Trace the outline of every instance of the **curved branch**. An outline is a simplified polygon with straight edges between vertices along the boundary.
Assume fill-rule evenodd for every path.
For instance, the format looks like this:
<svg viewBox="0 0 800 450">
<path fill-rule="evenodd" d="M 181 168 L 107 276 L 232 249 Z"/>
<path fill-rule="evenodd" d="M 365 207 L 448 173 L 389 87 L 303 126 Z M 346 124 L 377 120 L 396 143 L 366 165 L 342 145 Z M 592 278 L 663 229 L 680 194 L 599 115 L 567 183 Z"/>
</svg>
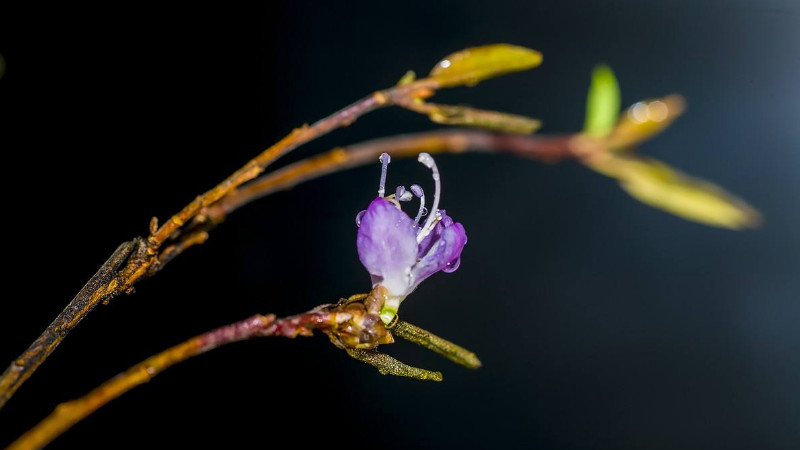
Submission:
<svg viewBox="0 0 800 450">
<path fill-rule="evenodd" d="M 109 270 L 104 270 L 112 266 L 104 265 L 98 273 L 29 348 L 13 362 L 0 377 L 0 409 L 19 388 L 51 354 L 69 332 L 101 301 L 106 302 L 124 292 L 129 292 L 138 281 L 157 272 L 162 264 L 169 261 L 184 249 L 206 240 L 204 235 L 195 233 L 187 239 L 183 239 L 162 256 L 160 248 L 167 240 L 180 238 L 180 230 L 206 208 L 233 192 L 236 188 L 260 175 L 273 161 L 301 145 L 341 127 L 348 126 L 361 116 L 382 107 L 407 103 L 418 95 L 427 95 L 439 87 L 439 83 L 431 79 L 424 79 L 409 84 L 376 92 L 313 124 L 300 127 L 261 153 L 212 189 L 197 197 L 160 227 L 152 220 L 150 234 L 145 242 L 135 241 L 135 250 L 132 243 L 121 244 L 127 249 L 127 255 Z M 119 259 L 116 251 L 109 261 Z M 121 263 L 126 261 L 125 266 L 117 272 Z"/>
<path fill-rule="evenodd" d="M 214 223 L 220 222 L 228 214 L 250 202 L 281 190 L 289 189 L 297 185 L 329 174 L 375 162 L 382 153 L 387 152 L 394 158 L 416 157 L 420 152 L 437 153 L 463 153 L 467 152 L 506 153 L 550 163 L 568 159 L 580 158 L 580 153 L 573 148 L 573 135 L 531 136 L 456 129 L 452 130 L 415 133 L 373 140 L 334 150 L 292 164 L 263 176 L 241 187 L 208 209 L 204 215 L 198 216 L 199 221 L 209 220 Z"/>
<path fill-rule="evenodd" d="M 114 377 L 82 398 L 61 404 L 45 419 L 9 446 L 8 450 L 36 449 L 44 447 L 71 427 L 107 403 L 135 387 L 147 382 L 165 369 L 189 358 L 230 343 L 261 336 L 278 336 L 293 337 L 304 333 L 305 327 L 313 327 L 320 319 L 314 316 L 314 311 L 296 316 L 276 320 L 274 315 L 257 315 L 194 337 L 147 359 Z"/>
<path fill-rule="evenodd" d="M 159 235 L 167 224 L 159 229 L 153 225 L 153 233 L 147 243 L 140 239 L 124 243 L 47 329 L 0 377 L 0 408 L 55 349 L 74 326 L 99 303 L 107 301 L 128 290 L 143 277 L 153 275 L 185 250 L 206 241 L 209 230 L 221 222 L 228 214 L 252 201 L 270 194 L 328 174 L 374 162 L 381 153 L 386 152 L 397 158 L 416 156 L 419 152 L 440 153 L 484 152 L 493 153 L 507 153 L 547 162 L 580 157 L 572 147 L 573 135 L 548 136 L 523 136 L 468 130 L 448 130 L 403 135 L 374 140 L 335 150 L 297 162 L 255 180 L 237 189 L 230 189 L 219 201 L 197 211 L 188 229 L 172 243 L 151 257 L 153 237 Z M 353 121 L 354 117 L 351 106 L 336 114 Z M 330 118 L 324 128 L 331 129 Z M 127 259 L 127 263 L 120 271 L 116 271 Z M 178 223 L 174 216 L 170 223 Z"/>
<path fill-rule="evenodd" d="M 166 369 L 190 358 L 233 342 L 260 337 L 278 336 L 292 338 L 299 336 L 311 336 L 315 329 L 327 333 L 333 344 L 345 350 L 352 357 L 375 367 L 383 374 L 414 378 L 422 380 L 442 381 L 442 373 L 410 366 L 376 350 L 379 343 L 392 343 L 393 339 L 376 315 L 370 313 L 364 304 L 344 300 L 335 305 L 321 305 L 308 312 L 276 320 L 275 315 L 256 315 L 244 320 L 201 334 L 151 357 L 117 375 L 81 398 L 58 405 L 52 413 L 9 446 L 7 450 L 26 450 L 42 448 L 79 422 L 103 406 L 139 385 L 147 382 Z M 435 335 L 405 322 L 400 321 L 396 325 L 398 336 L 413 342 L 470 368 L 476 368 L 481 365 L 474 353 Z"/>
</svg>

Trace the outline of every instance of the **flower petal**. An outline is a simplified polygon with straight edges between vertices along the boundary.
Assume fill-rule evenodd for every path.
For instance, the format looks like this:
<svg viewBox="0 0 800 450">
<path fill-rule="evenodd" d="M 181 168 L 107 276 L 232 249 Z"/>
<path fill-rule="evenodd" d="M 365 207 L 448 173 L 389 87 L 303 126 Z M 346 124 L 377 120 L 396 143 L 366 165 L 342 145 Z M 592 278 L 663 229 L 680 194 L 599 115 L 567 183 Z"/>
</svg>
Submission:
<svg viewBox="0 0 800 450">
<path fill-rule="evenodd" d="M 439 233 L 438 239 L 433 240 L 428 251 L 412 269 L 412 278 L 414 287 L 431 275 L 445 268 L 451 263 L 456 264 L 467 241 L 467 237 L 463 225 L 460 223 L 445 222 L 443 219 L 437 226 L 431 234 Z M 446 227 L 445 223 L 451 223 Z"/>
<path fill-rule="evenodd" d="M 382 198 L 375 198 L 362 217 L 357 235 L 357 248 L 360 261 L 372 276 L 373 287 L 378 284 L 383 285 L 392 295 L 405 296 L 410 290 L 409 273 L 417 258 L 417 248 L 416 235 L 413 220 L 401 210 L 392 203 Z"/>
<path fill-rule="evenodd" d="M 441 237 L 443 230 L 453 224 L 452 218 L 445 213 L 447 212 L 443 209 L 439 211 L 442 219 L 437 223 L 431 232 L 419 243 L 417 251 L 417 258 L 420 259 L 430 251 L 434 243 Z"/>
</svg>

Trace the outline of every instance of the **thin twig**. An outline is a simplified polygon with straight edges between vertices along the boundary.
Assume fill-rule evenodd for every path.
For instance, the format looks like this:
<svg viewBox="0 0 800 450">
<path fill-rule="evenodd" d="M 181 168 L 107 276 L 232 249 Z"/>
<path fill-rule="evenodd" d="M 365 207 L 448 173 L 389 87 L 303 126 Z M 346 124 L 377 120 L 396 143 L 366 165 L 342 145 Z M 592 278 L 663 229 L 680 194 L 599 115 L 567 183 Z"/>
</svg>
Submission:
<svg viewBox="0 0 800 450">
<path fill-rule="evenodd" d="M 106 300 L 114 292 L 115 286 L 118 282 L 115 278 L 117 269 L 126 261 L 139 243 L 136 239 L 120 245 L 111 256 L 92 277 L 67 306 L 48 327 L 46 332 L 33 342 L 29 347 L 17 360 L 13 361 L 0 378 L 0 409 L 22 384 L 53 351 L 68 333 L 79 323 L 81 319 L 99 303 Z"/>
<path fill-rule="evenodd" d="M 139 242 L 126 264 L 119 272 L 111 272 L 108 281 L 88 284 L 89 289 L 81 292 L 27 350 L 11 364 L 10 368 L 0 375 L 0 409 L 55 349 L 74 326 L 88 314 L 99 301 L 107 302 L 121 293 L 129 292 L 137 282 L 158 272 L 160 263 L 171 260 L 184 249 L 204 240 L 202 235 L 196 235 L 173 248 L 163 258 L 160 254 L 160 248 L 167 240 L 177 238 L 182 227 L 208 207 L 232 192 L 239 186 L 257 177 L 276 159 L 301 145 L 340 127 L 348 126 L 361 116 L 381 107 L 405 103 L 416 96 L 429 95 L 439 87 L 436 80 L 424 79 L 409 84 L 376 92 L 313 124 L 298 128 L 249 162 L 219 184 L 187 205 L 159 228 L 155 222 L 151 222 L 151 232 L 144 244 Z M 65 322 L 62 317 L 68 318 Z"/>
<path fill-rule="evenodd" d="M 186 223 L 200 213 L 202 209 L 216 202 L 244 183 L 257 177 L 272 162 L 299 146 L 341 127 L 348 126 L 361 116 L 382 107 L 407 103 L 421 92 L 429 92 L 438 88 L 438 83 L 430 79 L 424 79 L 404 86 L 396 87 L 374 93 L 309 126 L 307 125 L 296 129 L 280 141 L 264 151 L 215 187 L 198 197 L 170 219 L 148 238 L 148 244 L 155 250 Z"/>
<path fill-rule="evenodd" d="M 581 158 L 573 148 L 571 135 L 540 136 L 529 136 L 468 130 L 448 130 L 409 134 L 373 140 L 334 150 L 297 162 L 258 178 L 236 190 L 216 204 L 207 209 L 206 213 L 198 217 L 198 222 L 209 221 L 217 224 L 233 211 L 250 202 L 278 191 L 289 189 L 299 184 L 333 173 L 375 162 L 382 153 L 387 152 L 394 158 L 416 157 L 420 152 L 437 153 L 460 153 L 469 152 L 506 153 L 550 163 L 566 159 Z"/>
<path fill-rule="evenodd" d="M 498 134 L 484 131 L 462 130 L 448 130 L 410 134 L 374 140 L 335 150 L 297 162 L 255 180 L 233 191 L 195 218 L 195 229 L 161 251 L 156 264 L 148 265 L 151 275 L 191 246 L 201 244 L 207 240 L 209 230 L 224 220 L 227 215 L 250 202 L 268 195 L 329 174 L 374 162 L 381 153 L 386 152 L 397 158 L 412 157 L 421 152 L 436 153 L 488 152 L 507 153 L 547 162 L 551 162 L 578 157 L 571 146 L 572 136 L 567 135 L 547 136 L 531 136 Z M 24 369 L 37 367 L 44 359 L 35 357 L 40 354 L 31 349 L 41 348 L 40 341 L 52 342 L 45 357 L 59 344 L 64 335 L 53 332 L 63 329 L 51 327 L 20 359 L 23 364 L 13 363 L 0 380 L 0 405 L 6 401 L 32 371 Z M 100 301 L 116 295 L 115 287 L 125 281 L 117 281 L 105 288 L 106 296 L 93 302 L 92 307 Z M 83 291 L 72 303 L 80 303 L 88 295 Z M 78 309 L 78 314 L 81 318 L 92 309 Z M 9 374 L 20 374 L 16 379 L 5 375 Z M 89 284 L 84 290 L 91 286 L 97 288 L 97 283 Z M 12 385 L 13 390 L 3 388 Z M 90 296 L 94 291 L 88 290 Z"/>
<path fill-rule="evenodd" d="M 308 312 L 276 320 L 274 315 L 258 315 L 199 335 L 149 358 L 119 374 L 81 398 L 58 405 L 52 413 L 9 446 L 8 450 L 26 450 L 42 448 L 76 424 L 103 406 L 139 385 L 147 382 L 166 369 L 190 358 L 233 342 L 260 337 L 278 336 L 292 338 L 299 336 L 311 336 L 315 329 L 326 333 L 335 345 L 345 350 L 349 356 L 375 367 L 383 374 L 425 380 L 442 381 L 442 373 L 410 366 L 376 350 L 379 344 L 393 342 L 393 338 L 377 315 L 380 308 L 381 287 L 367 295 L 354 296 L 335 305 L 321 305 Z M 397 336 L 407 339 L 457 362 L 476 369 L 480 364 L 474 353 L 406 322 L 398 322 L 395 327 Z"/>
<path fill-rule="evenodd" d="M 260 177 L 233 191 L 228 195 L 196 216 L 187 231 L 187 236 L 178 243 L 166 248 L 161 254 L 169 253 L 160 264 L 168 262 L 193 245 L 203 243 L 208 236 L 207 232 L 222 222 L 232 212 L 251 202 L 282 190 L 286 190 L 305 182 L 330 174 L 375 162 L 382 153 L 388 153 L 394 158 L 416 157 L 420 152 L 457 154 L 469 152 L 506 153 L 550 163 L 568 159 L 583 159 L 588 153 L 576 150 L 573 146 L 575 135 L 531 136 L 456 129 L 452 130 L 414 133 L 372 140 L 337 149 L 299 161 Z M 192 234 L 201 234 L 195 239 L 188 239 Z"/>
<path fill-rule="evenodd" d="M 170 367 L 189 358 L 230 343 L 256 337 L 279 336 L 293 338 L 299 335 L 310 335 L 312 329 L 324 327 L 329 324 L 332 316 L 329 312 L 315 311 L 276 320 L 274 315 L 257 315 L 194 337 L 151 357 L 121 373 L 79 399 L 60 404 L 49 416 L 9 446 L 9 450 L 35 449 L 42 448 L 70 428 L 110 401 L 120 396 L 135 387 L 147 382 L 161 372 Z"/>
</svg>

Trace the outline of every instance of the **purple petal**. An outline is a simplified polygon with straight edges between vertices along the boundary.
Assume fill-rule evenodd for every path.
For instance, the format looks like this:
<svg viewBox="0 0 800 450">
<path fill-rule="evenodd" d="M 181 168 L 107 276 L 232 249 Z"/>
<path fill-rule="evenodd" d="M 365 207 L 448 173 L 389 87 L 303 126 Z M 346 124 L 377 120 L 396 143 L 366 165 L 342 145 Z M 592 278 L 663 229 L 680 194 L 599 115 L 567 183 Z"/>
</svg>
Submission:
<svg viewBox="0 0 800 450">
<path fill-rule="evenodd" d="M 437 223 L 432 231 L 419 243 L 417 251 L 417 258 L 421 258 L 429 252 L 434 242 L 436 242 L 441 236 L 443 230 L 453 224 L 453 220 L 447 215 L 444 209 L 438 211 L 441 215 L 441 220 Z"/>
<path fill-rule="evenodd" d="M 449 271 L 453 271 L 458 267 L 460 255 L 467 241 L 467 237 L 462 223 L 452 223 L 447 227 L 443 219 L 434 231 L 439 231 L 438 239 L 433 240 L 428 251 L 414 267 L 412 270 L 412 278 L 415 286 L 431 275 L 445 268 L 450 264 Z"/>
<path fill-rule="evenodd" d="M 360 261 L 372 276 L 373 285 L 380 283 L 394 295 L 405 295 L 409 289 L 408 275 L 411 267 L 415 264 L 417 257 L 417 246 L 415 229 L 413 225 L 413 220 L 392 203 L 382 198 L 375 198 L 361 218 L 361 224 L 357 234 L 357 248 Z"/>
</svg>

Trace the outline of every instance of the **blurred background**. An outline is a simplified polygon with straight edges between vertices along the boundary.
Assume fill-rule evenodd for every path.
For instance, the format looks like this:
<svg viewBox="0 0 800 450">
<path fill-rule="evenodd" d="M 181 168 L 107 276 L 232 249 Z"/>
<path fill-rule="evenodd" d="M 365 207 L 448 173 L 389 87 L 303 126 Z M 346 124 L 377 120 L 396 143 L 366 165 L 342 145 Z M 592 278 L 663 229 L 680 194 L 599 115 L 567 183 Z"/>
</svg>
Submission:
<svg viewBox="0 0 800 450">
<path fill-rule="evenodd" d="M 502 41 L 542 50 L 545 64 L 536 69 L 441 93 L 437 99 L 542 118 L 544 134 L 580 130 L 591 68 L 600 61 L 615 68 L 625 104 L 677 92 L 687 97 L 688 111 L 666 132 L 638 149 L 694 175 L 716 182 L 760 209 L 767 220 L 758 231 L 733 232 L 690 223 L 634 201 L 612 181 L 571 162 L 551 166 L 507 156 L 471 155 L 437 157 L 444 181 L 442 206 L 466 227 L 469 238 L 459 271 L 428 279 L 403 305 L 401 317 L 476 351 L 485 367 L 471 372 L 403 341 L 384 350 L 406 362 L 445 373 L 441 384 L 386 377 L 332 347 L 324 336 L 298 340 L 264 339 L 231 345 L 175 367 L 104 408 L 57 440 L 51 448 L 270 446 L 277 435 L 306 448 L 337 443 L 354 448 L 479 448 L 509 446 L 545 449 L 797 448 L 800 444 L 800 210 L 798 204 L 800 157 L 800 3 L 792 0 L 662 1 L 320 2 L 294 0 L 259 4 L 43 6 L 0 11 L 0 51 L 7 65 L 0 85 L 6 265 L 0 325 L 0 361 L 11 361 L 34 340 L 121 241 L 146 233 L 150 216 L 165 218 L 296 126 L 314 121 L 373 91 L 392 85 L 410 68 L 424 75 L 441 57 L 465 47 Z M 375 165 L 327 177 L 267 198 L 235 213 L 200 247 L 192 249 L 130 295 L 99 308 L 80 325 L 0 413 L 0 445 L 7 444 L 62 402 L 80 395 L 142 359 L 198 333 L 258 313 L 292 314 L 369 288 L 369 277 L 356 258 L 354 216 L 373 199 L 380 169 Z M 381 110 L 286 157 L 281 165 L 336 146 L 382 136 L 438 128 L 424 117 L 399 109 Z M 429 182 L 429 174 L 414 161 L 392 163 L 389 185 Z"/>
</svg>

